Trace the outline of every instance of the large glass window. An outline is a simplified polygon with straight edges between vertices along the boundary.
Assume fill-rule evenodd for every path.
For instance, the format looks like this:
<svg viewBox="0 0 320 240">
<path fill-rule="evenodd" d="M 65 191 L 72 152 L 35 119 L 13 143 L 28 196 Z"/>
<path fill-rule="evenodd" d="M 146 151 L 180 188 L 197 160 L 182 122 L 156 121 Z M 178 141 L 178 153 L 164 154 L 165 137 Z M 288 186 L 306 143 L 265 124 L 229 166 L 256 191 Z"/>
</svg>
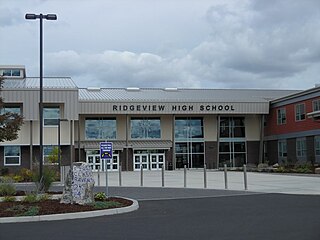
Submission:
<svg viewBox="0 0 320 240">
<path fill-rule="evenodd" d="M 315 136 L 314 140 L 315 142 L 315 154 L 316 156 L 320 156 L 320 136 Z"/>
<path fill-rule="evenodd" d="M 277 124 L 279 125 L 286 124 L 286 110 L 285 108 L 281 108 L 277 110 Z"/>
<path fill-rule="evenodd" d="M 44 126 L 57 126 L 59 124 L 60 114 L 60 108 L 58 107 L 44 107 L 43 110 L 43 112 Z"/>
<path fill-rule="evenodd" d="M 18 69 L 6 69 L 2 71 L 2 75 L 5 77 L 15 77 L 20 76 L 20 70 Z"/>
<path fill-rule="evenodd" d="M 246 142 L 244 141 L 230 141 L 226 142 L 220 142 L 219 145 L 219 167 L 223 167 L 225 163 L 228 167 L 239 167 L 246 163 Z"/>
<path fill-rule="evenodd" d="M 20 155 L 21 157 L 20 147 L 18 146 L 4 146 L 4 165 L 7 166 L 19 166 L 20 164 Z"/>
<path fill-rule="evenodd" d="M 111 139 L 116 139 L 117 128 L 116 127 L 116 119 L 114 118 L 86 118 L 85 121 L 85 137 L 87 140 L 102 139 L 100 140 Z"/>
<path fill-rule="evenodd" d="M 285 140 L 279 140 L 278 143 L 278 156 L 281 158 L 287 157 L 287 141 Z"/>
<path fill-rule="evenodd" d="M 306 157 L 307 151 L 306 143 L 306 139 L 304 138 L 297 138 L 296 141 L 296 156 L 299 157 Z"/>
<path fill-rule="evenodd" d="M 203 118 L 195 117 L 194 118 L 190 117 L 191 118 L 175 118 L 175 144 L 176 168 L 182 168 L 186 165 L 189 168 L 202 168 L 204 165 L 204 151 L 205 153 L 204 143 L 203 122 Z"/>
<path fill-rule="evenodd" d="M 161 138 L 161 133 L 160 118 L 131 118 L 131 138 L 134 139 L 157 139 Z"/>
<path fill-rule="evenodd" d="M 220 138 L 244 138 L 245 136 L 245 128 L 244 117 L 221 117 L 220 120 Z"/>
<path fill-rule="evenodd" d="M 320 99 L 316 99 L 318 100 L 314 100 L 313 103 L 313 111 L 320 111 Z"/>
<path fill-rule="evenodd" d="M 175 123 L 175 138 L 180 140 L 192 138 L 198 138 L 200 139 L 204 137 L 203 130 L 203 119 L 201 118 L 176 118 Z"/>
<path fill-rule="evenodd" d="M 303 104 L 299 104 L 295 105 L 295 107 L 296 121 L 300 121 L 305 119 L 306 115 L 305 117 L 305 104 L 301 103 Z"/>
</svg>

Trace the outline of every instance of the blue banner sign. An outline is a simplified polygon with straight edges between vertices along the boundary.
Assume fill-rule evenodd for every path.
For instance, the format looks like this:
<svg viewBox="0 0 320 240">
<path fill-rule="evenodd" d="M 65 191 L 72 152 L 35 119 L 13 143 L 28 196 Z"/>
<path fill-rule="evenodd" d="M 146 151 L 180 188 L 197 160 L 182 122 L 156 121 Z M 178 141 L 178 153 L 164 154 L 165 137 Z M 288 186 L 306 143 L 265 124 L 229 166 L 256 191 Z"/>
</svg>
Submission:
<svg viewBox="0 0 320 240">
<path fill-rule="evenodd" d="M 100 158 L 103 159 L 112 159 L 113 147 L 112 142 L 100 142 Z"/>
</svg>

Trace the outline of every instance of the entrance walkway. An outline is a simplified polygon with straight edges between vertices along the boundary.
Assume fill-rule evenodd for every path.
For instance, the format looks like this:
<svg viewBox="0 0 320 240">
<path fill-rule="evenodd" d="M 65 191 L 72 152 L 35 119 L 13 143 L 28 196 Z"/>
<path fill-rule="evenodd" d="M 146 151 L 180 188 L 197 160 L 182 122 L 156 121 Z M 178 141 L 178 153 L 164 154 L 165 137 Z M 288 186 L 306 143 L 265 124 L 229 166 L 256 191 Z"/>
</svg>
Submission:
<svg viewBox="0 0 320 240">
<path fill-rule="evenodd" d="M 295 175 L 247 172 L 248 187 L 248 191 L 268 193 L 306 194 L 315 194 L 320 195 L 320 175 Z M 184 188 L 184 170 L 176 170 L 174 171 L 165 171 L 164 178 L 164 186 L 172 188 Z M 225 189 L 224 175 L 224 171 L 217 171 L 207 170 L 207 189 Z M 186 184 L 187 188 L 204 188 L 204 175 L 202 170 L 187 170 Z M 162 187 L 162 180 L 161 171 L 143 171 L 143 187 Z M 141 175 L 140 171 L 132 171 L 128 172 L 122 172 L 122 186 L 129 187 L 139 187 L 141 184 Z M 228 179 L 228 189 L 242 191 L 244 190 L 244 176 L 242 172 L 230 172 L 227 173 Z M 118 172 L 108 172 L 108 186 L 119 186 L 119 176 Z M 98 182 L 98 173 L 94 173 L 96 183 L 95 185 L 105 186 L 105 173 L 100 171 L 100 179 Z"/>
</svg>

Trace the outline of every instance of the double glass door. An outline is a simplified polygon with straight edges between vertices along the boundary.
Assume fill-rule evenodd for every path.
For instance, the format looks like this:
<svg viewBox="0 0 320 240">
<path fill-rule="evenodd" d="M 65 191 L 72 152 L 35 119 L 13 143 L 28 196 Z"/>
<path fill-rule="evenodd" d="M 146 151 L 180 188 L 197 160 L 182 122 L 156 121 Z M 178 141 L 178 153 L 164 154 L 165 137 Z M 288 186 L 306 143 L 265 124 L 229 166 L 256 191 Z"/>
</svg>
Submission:
<svg viewBox="0 0 320 240">
<path fill-rule="evenodd" d="M 94 154 L 87 154 L 86 160 L 89 165 L 90 165 L 92 170 L 95 171 L 99 171 L 97 170 L 104 171 L 107 167 L 108 171 L 117 171 L 119 168 L 119 154 L 113 154 L 113 158 L 109 160 L 105 161 L 101 161 L 100 156 L 100 154 L 96 154 L 92 153 Z"/>
<path fill-rule="evenodd" d="M 141 170 L 141 166 L 144 170 L 160 170 L 165 163 L 165 154 L 163 153 L 148 153 L 144 152 L 146 153 L 134 153 L 133 159 L 134 157 L 134 171 Z"/>
</svg>

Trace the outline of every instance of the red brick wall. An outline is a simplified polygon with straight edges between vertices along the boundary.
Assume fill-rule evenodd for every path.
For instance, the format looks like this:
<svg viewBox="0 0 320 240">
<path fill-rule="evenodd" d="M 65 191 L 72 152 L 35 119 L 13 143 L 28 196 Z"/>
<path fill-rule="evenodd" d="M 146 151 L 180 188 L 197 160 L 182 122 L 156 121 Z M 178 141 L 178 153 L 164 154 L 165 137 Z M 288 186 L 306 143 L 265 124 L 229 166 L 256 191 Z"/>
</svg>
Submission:
<svg viewBox="0 0 320 240">
<path fill-rule="evenodd" d="M 320 125 L 319 122 L 315 122 L 312 118 L 308 118 L 306 115 L 306 119 L 301 121 L 296 121 L 295 118 L 295 105 L 297 104 L 304 103 L 305 105 L 306 114 L 313 111 L 312 106 L 312 101 L 320 98 L 312 98 L 314 99 L 310 99 L 303 101 L 297 102 L 279 107 L 272 108 L 270 109 L 270 113 L 267 117 L 267 125 L 265 128 L 265 136 L 284 134 L 295 132 L 305 131 L 317 129 L 320 129 Z M 286 124 L 281 125 L 277 125 L 277 110 L 281 108 L 285 108 L 286 110 Z"/>
</svg>

